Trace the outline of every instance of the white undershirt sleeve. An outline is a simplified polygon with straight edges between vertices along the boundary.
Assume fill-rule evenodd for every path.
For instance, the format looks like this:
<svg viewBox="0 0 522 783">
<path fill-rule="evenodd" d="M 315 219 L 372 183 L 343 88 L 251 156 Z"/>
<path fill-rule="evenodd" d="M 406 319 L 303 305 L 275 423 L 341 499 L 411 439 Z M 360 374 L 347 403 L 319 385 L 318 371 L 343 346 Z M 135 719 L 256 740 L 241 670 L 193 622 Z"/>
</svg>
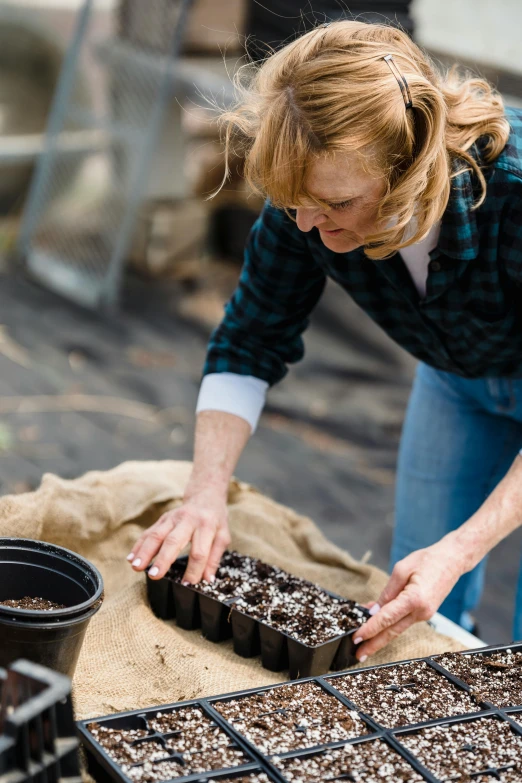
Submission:
<svg viewBox="0 0 522 783">
<path fill-rule="evenodd" d="M 227 372 L 221 373 L 210 373 L 204 376 L 200 389 L 196 409 L 196 413 L 206 410 L 217 410 L 236 415 L 246 420 L 250 424 L 253 434 L 255 431 L 266 400 L 266 395 L 269 385 L 266 381 L 253 376 L 248 376 Z"/>
</svg>

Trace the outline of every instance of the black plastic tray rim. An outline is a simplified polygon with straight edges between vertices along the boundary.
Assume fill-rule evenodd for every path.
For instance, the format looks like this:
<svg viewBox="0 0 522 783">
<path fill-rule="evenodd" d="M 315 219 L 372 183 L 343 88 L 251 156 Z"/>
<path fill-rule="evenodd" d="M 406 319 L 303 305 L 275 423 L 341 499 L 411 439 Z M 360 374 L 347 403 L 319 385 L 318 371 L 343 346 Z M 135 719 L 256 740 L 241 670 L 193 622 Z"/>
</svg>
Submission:
<svg viewBox="0 0 522 783">
<path fill-rule="evenodd" d="M 386 732 L 383 732 L 370 736 L 347 741 L 341 741 L 320 749 L 308 749 L 286 754 L 278 754 L 278 758 L 283 760 L 288 759 L 298 759 L 312 757 L 331 750 L 341 749 L 348 745 L 354 745 L 365 744 L 371 742 L 382 742 L 397 753 L 400 757 L 429 783 L 443 783 L 437 779 L 414 757 L 410 754 Z M 289 783 L 283 772 L 276 767 L 284 783 Z"/>
<path fill-rule="evenodd" d="M 352 640 L 358 628 L 353 628 L 342 634 L 315 645 L 308 645 L 286 632 L 275 628 L 262 620 L 253 617 L 235 606 L 237 598 L 219 599 L 198 590 L 192 585 L 175 581 L 168 573 L 162 580 L 147 580 L 147 590 L 150 604 L 157 616 L 163 619 L 176 619 L 180 626 L 189 629 L 202 627 L 202 631 L 211 641 L 219 642 L 232 637 L 236 654 L 246 657 L 254 657 L 261 653 L 263 667 L 273 671 L 290 670 L 290 679 L 300 679 L 303 675 L 318 676 L 331 669 L 343 669 L 356 662 L 355 655 L 356 646 Z M 182 611 L 188 613 L 182 620 L 179 615 L 180 598 L 185 593 L 193 595 L 193 607 Z M 205 634 L 204 607 L 210 608 L 215 603 L 212 631 Z M 237 625 L 237 617 L 251 626 L 250 633 L 246 633 L 246 638 L 241 638 Z M 344 601 L 349 600 L 322 587 L 324 593 L 335 599 Z M 223 610 L 227 610 L 228 629 L 223 629 Z M 184 556 L 176 560 L 175 564 L 185 564 L 188 559 Z M 357 603 L 358 608 L 369 617 L 368 610 Z M 268 635 L 277 641 L 272 650 Z"/>
<path fill-rule="evenodd" d="M 486 655 L 497 652 L 502 652 L 507 650 L 511 650 L 515 652 L 522 652 L 522 642 L 513 642 L 510 644 L 492 646 L 463 651 L 460 654 L 464 656 L 479 654 Z M 471 691 L 468 685 L 456 675 L 446 669 L 436 660 L 440 658 L 444 655 L 444 653 L 432 656 L 427 659 L 431 665 L 442 673 L 456 684 L 462 687 L 467 688 Z M 522 710 L 522 705 L 513 705 L 509 707 L 500 707 L 486 700 L 483 703 L 488 705 L 488 707 L 501 710 L 510 709 L 514 709 L 519 706 Z"/>
<path fill-rule="evenodd" d="M 174 712 L 179 709 L 190 707 L 198 707 L 220 728 L 225 732 L 231 741 L 231 745 L 235 745 L 239 749 L 250 759 L 247 763 L 234 767 L 201 773 L 192 773 L 174 778 L 177 783 L 194 783 L 198 781 L 212 779 L 212 775 L 231 776 L 241 770 L 247 770 L 251 772 L 253 768 L 259 768 L 260 762 L 249 743 L 238 733 L 217 713 L 209 705 L 206 699 L 194 699 L 189 701 L 177 702 L 167 705 L 154 706 L 143 709 L 118 713 L 98 718 L 86 719 L 77 723 L 81 739 L 88 754 L 93 754 L 96 760 L 108 774 L 112 778 L 124 783 L 136 783 L 126 775 L 121 766 L 111 759 L 90 732 L 87 726 L 94 722 L 107 725 L 112 721 L 118 721 L 124 718 L 145 718 L 149 712 Z M 160 732 L 152 730 L 150 735 L 142 739 L 156 741 L 162 736 Z M 174 760 L 174 756 L 159 760 L 158 764 Z M 142 763 L 137 763 L 131 766 L 139 767 Z"/>
<path fill-rule="evenodd" d="M 79 741 L 74 720 L 71 698 L 71 680 L 64 675 L 24 659 L 19 659 L 4 669 L 0 669 L 1 698 L 0 731 L 0 778 L 21 783 L 36 780 L 58 779 L 76 783 L 80 781 L 79 755 Z"/>
<path fill-rule="evenodd" d="M 437 663 L 439 655 L 413 659 L 408 659 L 320 676 L 310 676 L 291 682 L 284 682 L 207 697 L 107 715 L 102 717 L 83 720 L 77 723 L 82 740 L 88 751 L 95 746 L 103 765 L 110 768 L 110 776 L 121 783 L 129 783 L 130 779 L 123 774 L 120 767 L 107 756 L 102 747 L 98 745 L 86 727 L 88 723 L 97 722 L 104 723 L 129 717 L 137 717 L 151 711 L 166 711 L 192 706 L 199 706 L 226 732 L 247 755 L 254 758 L 253 766 L 258 768 L 278 783 L 289 783 L 271 761 L 274 756 L 281 758 L 297 758 L 316 754 L 348 745 L 383 740 L 398 753 L 416 771 L 429 783 L 444 783 L 427 769 L 422 764 L 400 741 L 400 737 L 426 728 L 467 722 L 493 717 L 508 723 L 516 734 L 522 737 L 522 725 L 516 723 L 510 716 L 522 713 L 522 707 L 517 705 L 501 708 L 496 707 L 488 702 L 482 702 L 485 706 L 478 712 L 432 719 L 427 721 L 393 728 L 382 727 L 374 718 L 363 711 L 334 687 L 330 682 L 344 676 L 354 676 L 366 672 L 416 662 L 424 662 L 462 690 L 470 692 L 471 688 Z M 274 690 L 289 685 L 294 686 L 313 681 L 338 701 L 358 715 L 371 732 L 357 737 L 281 753 L 264 754 L 234 728 L 215 708 L 216 703 Z M 230 769 L 198 774 L 172 779 L 177 783 L 196 783 L 209 780 L 219 775 L 223 777 L 237 775 L 247 767 L 238 767 Z M 507 650 L 522 651 L 522 642 L 513 642 L 512 644 L 492 645 L 457 653 L 467 655 L 476 653 L 489 654 Z"/>
<path fill-rule="evenodd" d="M 336 673 L 319 678 L 330 686 L 336 697 L 352 709 L 365 716 L 368 721 L 375 723 L 377 729 L 384 731 L 393 731 L 395 727 L 386 727 L 375 718 L 366 713 L 339 690 L 330 681 L 335 681 L 347 676 L 354 677 L 366 672 L 380 670 L 414 662 L 424 663 L 437 672 L 457 688 L 471 694 L 473 689 L 447 670 L 436 664 L 429 658 L 420 658 L 361 668 L 343 673 Z M 486 711 L 497 709 L 491 702 L 482 701 L 477 704 L 477 712 L 465 713 L 449 717 L 463 718 L 469 715 L 481 716 Z M 438 722 L 441 718 L 433 718 L 426 721 L 406 725 L 417 728 L 424 728 Z"/>
</svg>

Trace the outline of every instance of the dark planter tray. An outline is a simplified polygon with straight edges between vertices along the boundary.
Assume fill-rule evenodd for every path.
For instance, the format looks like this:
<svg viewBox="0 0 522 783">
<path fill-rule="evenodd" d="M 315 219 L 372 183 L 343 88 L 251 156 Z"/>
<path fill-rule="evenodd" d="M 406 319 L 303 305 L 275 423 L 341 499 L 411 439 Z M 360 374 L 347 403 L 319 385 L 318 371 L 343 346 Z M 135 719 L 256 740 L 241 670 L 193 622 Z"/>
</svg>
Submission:
<svg viewBox="0 0 522 783">
<path fill-rule="evenodd" d="M 221 601 L 202 593 L 192 586 L 184 586 L 167 575 L 161 580 L 146 579 L 149 603 L 155 615 L 162 619 L 174 619 L 181 628 L 188 630 L 200 628 L 203 636 L 213 642 L 219 642 L 232 638 L 236 654 L 249 658 L 261 654 L 262 666 L 268 670 L 278 672 L 288 669 L 290 679 L 319 676 L 331 670 L 335 671 L 348 668 L 356 662 L 353 638 L 356 628 L 316 646 L 305 645 L 288 634 L 273 627 L 234 608 L 235 597 Z M 324 593 L 335 599 L 348 600 L 323 588 Z M 186 564 L 187 557 L 177 559 L 175 565 Z M 363 607 L 357 606 L 362 612 L 368 613 Z"/>
<path fill-rule="evenodd" d="M 279 778 L 275 778 L 259 767 L 253 767 L 251 768 L 243 768 L 243 771 L 231 773 L 213 773 L 208 777 L 202 777 L 198 779 L 197 783 L 224 783 L 237 783 L 238 780 L 242 780 L 246 778 L 250 783 L 250 779 L 253 783 L 258 779 L 255 777 L 251 778 L 248 776 L 259 776 L 264 775 L 266 780 L 272 783 L 280 783 Z"/>
<path fill-rule="evenodd" d="M 149 724 L 157 719 L 158 713 L 175 713 L 181 709 L 193 707 L 200 709 L 213 725 L 229 737 L 229 747 L 239 750 L 245 755 L 244 762 L 233 767 L 213 769 L 202 772 L 192 772 L 172 778 L 180 783 L 219 780 L 240 776 L 260 769 L 255 757 L 241 737 L 236 735 L 209 707 L 205 700 L 194 700 L 112 715 L 97 719 L 90 719 L 79 722 L 78 727 L 81 740 L 85 748 L 88 770 L 98 783 L 104 783 L 115 780 L 121 783 L 127 783 L 132 780 L 123 769 L 122 765 L 109 756 L 102 744 L 97 741 L 88 727 L 94 723 L 101 727 L 124 730 L 145 729 L 150 733 L 130 743 L 134 746 L 145 741 L 154 741 L 168 747 L 169 739 L 174 742 L 179 732 L 159 731 Z M 156 762 L 160 766 L 170 760 L 186 764 L 190 754 L 175 751 L 167 757 Z M 131 767 L 142 767 L 142 762 L 130 764 Z"/>
<path fill-rule="evenodd" d="M 404 757 L 421 768 L 427 779 L 433 783 L 449 783 L 454 780 L 459 781 L 457 777 L 446 778 L 442 779 L 430 772 L 414 754 L 400 741 L 404 737 L 415 733 L 422 729 L 435 727 L 469 723 L 486 718 L 496 719 L 510 726 L 514 734 L 522 737 L 522 726 L 515 724 L 506 717 L 502 711 L 492 709 L 483 712 L 479 715 L 459 716 L 430 722 L 430 724 L 420 724 L 416 726 L 403 727 L 393 730 L 388 733 L 389 740 Z M 491 776 L 491 780 L 502 780 L 495 776 L 495 769 L 489 769 L 487 776 Z M 472 777 L 478 776 L 481 772 L 485 775 L 485 770 L 480 768 L 471 773 Z M 520 761 L 522 770 L 522 751 Z M 503 770 L 499 768 L 499 773 Z"/>
<path fill-rule="evenodd" d="M 96 741 L 86 727 L 93 722 L 122 729 L 135 727 L 144 715 L 154 716 L 159 711 L 166 712 L 185 707 L 198 706 L 246 755 L 249 764 L 231 769 L 189 775 L 173 779 L 181 783 L 226 780 L 260 770 L 276 783 L 289 783 L 273 764 L 274 754 L 264 753 L 243 735 L 234 725 L 234 720 L 228 721 L 216 709 L 218 702 L 227 702 L 267 692 L 273 692 L 282 687 L 295 687 L 303 683 L 314 683 L 338 702 L 357 714 L 368 733 L 360 736 L 277 753 L 278 759 L 307 757 L 327 750 L 382 739 L 405 760 L 427 783 L 441 783 L 401 741 L 405 736 L 426 728 L 452 724 L 459 724 L 487 717 L 495 718 L 512 727 L 514 733 L 522 737 L 522 725 L 515 722 L 518 717 L 522 720 L 522 708 L 515 704 L 503 709 L 494 708 L 486 702 L 481 703 L 482 711 L 460 716 L 444 717 L 394 728 L 383 728 L 373 716 L 360 710 L 348 699 L 336 690 L 335 682 L 342 675 L 357 676 L 363 672 L 389 668 L 398 664 L 411 663 L 411 659 L 390 664 L 320 677 L 303 678 L 296 682 L 279 684 L 202 699 L 156 707 L 83 721 L 78 724 L 81 740 L 86 748 L 90 771 L 99 783 L 129 783 L 129 779 Z M 429 657 L 413 660 L 426 663 L 463 691 L 469 692 L 469 687 L 447 672 Z M 504 645 L 466 652 L 493 653 L 510 648 L 514 649 L 519 645 Z M 256 715 L 252 713 L 253 718 L 263 717 L 264 713 Z M 295 725 L 295 731 L 301 730 L 300 726 Z"/>
<path fill-rule="evenodd" d="M 285 683 L 208 698 L 207 702 L 219 721 L 228 726 L 235 735 L 240 737 L 253 755 L 257 755 L 264 759 L 275 755 L 282 757 L 293 755 L 297 752 L 306 752 L 312 749 L 334 747 L 354 740 L 376 736 L 380 730 L 375 722 L 365 714 L 354 709 L 352 705 L 345 703 L 334 690 L 321 678 L 304 678 L 289 683 Z M 311 746 L 305 747 L 301 750 L 279 751 L 269 754 L 265 754 L 238 729 L 234 727 L 234 722 L 229 720 L 221 714 L 217 707 L 218 703 L 234 701 L 239 701 L 243 698 L 269 693 L 274 693 L 286 686 L 295 687 L 305 683 L 313 683 L 320 688 L 321 692 L 331 696 L 334 702 L 347 707 L 348 711 L 356 713 L 361 722 L 361 734 L 349 739 L 322 742 Z"/>
<path fill-rule="evenodd" d="M 507 644 L 499 646 L 491 646 L 454 654 L 467 657 L 471 655 L 478 655 L 486 657 L 494 653 L 499 653 L 509 650 L 522 653 L 522 643 Z M 436 667 L 439 671 L 458 685 L 463 686 L 469 690 L 473 690 L 468 684 L 447 668 L 439 661 L 444 655 L 438 655 L 430 658 L 431 665 Z M 494 699 L 488 699 L 485 692 L 484 704 L 489 707 L 501 709 L 508 708 L 496 703 Z M 522 708 L 522 703 L 508 705 L 512 708 L 517 707 Z M 520 677 L 522 682 L 522 665 L 520 671 Z"/>
<path fill-rule="evenodd" d="M 347 742 L 332 744 L 327 748 L 312 750 L 301 751 L 291 754 L 285 754 L 278 757 L 283 764 L 276 763 L 276 768 L 281 776 L 284 783 L 288 783 L 287 779 L 284 774 L 284 762 L 287 760 L 298 760 L 312 758 L 324 753 L 344 748 L 348 745 L 356 746 L 378 742 L 383 742 L 390 749 L 396 753 L 398 757 L 410 767 L 424 780 L 433 783 L 434 779 L 426 769 L 416 759 L 411 757 L 411 755 L 404 751 L 402 746 L 384 733 L 368 737 L 351 740 Z M 347 773 L 345 777 L 327 778 L 333 780 L 353 780 Z"/>
<path fill-rule="evenodd" d="M 357 711 L 374 724 L 379 731 L 389 731 L 402 726 L 393 726 L 389 727 L 380 722 L 378 718 L 368 710 L 364 709 L 359 702 L 346 696 L 336 685 L 339 680 L 347 677 L 356 678 L 368 672 L 390 669 L 414 662 L 419 663 L 424 663 L 440 675 L 442 679 L 446 681 L 460 691 L 471 694 L 471 688 L 452 675 L 441 667 L 436 665 L 431 658 L 401 661 L 367 667 L 346 672 L 331 674 L 323 678 L 324 682 L 330 686 L 338 699 L 352 709 Z M 469 715 L 479 715 L 493 706 L 483 701 L 478 703 L 475 710 L 452 716 L 457 718 Z M 440 717 L 403 725 L 413 725 L 419 727 L 430 725 L 441 720 Z M 447 719 L 443 715 L 442 719 Z"/>
<path fill-rule="evenodd" d="M 0 668 L 0 780 L 12 783 L 29 783 L 33 781 L 59 781 L 63 783 L 80 783 L 78 743 L 70 696 L 71 683 L 68 677 L 25 660 L 19 660 L 8 667 L 7 671 Z"/>
</svg>

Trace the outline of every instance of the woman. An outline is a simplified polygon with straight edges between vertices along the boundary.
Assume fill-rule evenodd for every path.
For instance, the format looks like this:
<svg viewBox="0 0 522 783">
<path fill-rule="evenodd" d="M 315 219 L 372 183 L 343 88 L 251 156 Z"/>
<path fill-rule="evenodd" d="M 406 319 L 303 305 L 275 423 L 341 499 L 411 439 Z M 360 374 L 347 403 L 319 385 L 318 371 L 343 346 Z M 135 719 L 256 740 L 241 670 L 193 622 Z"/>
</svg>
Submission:
<svg viewBox="0 0 522 783">
<path fill-rule="evenodd" d="M 359 630 L 361 662 L 416 621 L 429 618 L 437 609 L 461 624 L 479 599 L 485 554 L 522 522 L 522 459 L 517 455 L 522 443 L 522 332 L 519 313 L 522 300 L 522 112 L 506 107 L 484 80 L 437 73 L 424 54 L 403 33 L 390 27 L 345 21 L 316 28 L 266 60 L 234 111 L 223 115 L 228 149 L 239 144 L 245 156 L 247 180 L 269 198 L 252 232 L 238 288 L 226 308 L 225 318 L 211 339 L 199 401 L 194 466 L 182 508 L 165 515 L 141 537 L 129 558 L 138 572 L 156 558 L 150 578 L 161 578 L 183 547 L 192 542 L 186 580 L 211 579 L 228 542 L 226 494 L 230 476 L 261 412 L 267 387 L 284 377 L 287 364 L 302 358 L 302 334 L 328 276 L 340 284 L 393 339 L 420 360 L 403 431 L 399 457 L 392 575 L 367 624 Z M 515 622 L 515 638 L 522 638 L 522 587 Z"/>
</svg>

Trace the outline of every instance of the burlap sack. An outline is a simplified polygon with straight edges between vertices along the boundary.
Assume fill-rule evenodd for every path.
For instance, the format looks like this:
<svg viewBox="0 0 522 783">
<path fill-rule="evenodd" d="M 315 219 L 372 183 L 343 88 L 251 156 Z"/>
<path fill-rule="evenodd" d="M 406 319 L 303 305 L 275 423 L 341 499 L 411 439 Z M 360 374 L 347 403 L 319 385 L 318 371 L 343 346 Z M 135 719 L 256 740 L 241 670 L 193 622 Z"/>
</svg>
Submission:
<svg viewBox="0 0 522 783">
<path fill-rule="evenodd" d="M 279 682 L 284 676 L 262 669 L 259 658 L 246 660 L 235 655 L 230 642 L 215 644 L 204 640 L 198 631 L 188 632 L 177 628 L 174 622 L 163 622 L 153 615 L 146 600 L 145 575 L 134 573 L 125 559 L 143 527 L 152 524 L 162 512 L 179 504 L 189 473 L 190 463 L 169 461 L 161 462 L 127 462 L 108 472 L 91 472 L 73 481 L 46 474 L 37 492 L 0 498 L 0 535 L 41 539 L 75 550 L 96 564 L 103 574 L 106 589 L 104 605 L 90 623 L 74 680 L 75 707 L 78 719 Z M 380 569 L 358 562 L 325 539 L 312 521 L 268 499 L 247 484 L 232 482 L 229 495 L 233 547 L 244 553 L 254 555 L 362 603 L 377 597 L 387 577 Z M 416 625 L 372 659 L 372 664 L 463 648 L 460 644 L 433 631 L 426 623 Z"/>
</svg>

